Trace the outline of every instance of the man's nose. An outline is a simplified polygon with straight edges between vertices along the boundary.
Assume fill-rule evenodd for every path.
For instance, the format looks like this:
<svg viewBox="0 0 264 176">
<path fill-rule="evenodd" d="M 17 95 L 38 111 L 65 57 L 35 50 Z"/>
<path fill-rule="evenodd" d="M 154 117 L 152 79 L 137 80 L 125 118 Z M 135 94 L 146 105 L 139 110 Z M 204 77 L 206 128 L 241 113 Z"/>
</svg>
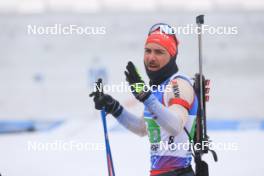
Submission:
<svg viewBox="0 0 264 176">
<path fill-rule="evenodd" d="M 154 53 L 152 52 L 151 52 L 148 57 L 148 61 L 150 62 L 151 61 L 155 61 L 156 59 L 156 57 Z"/>
</svg>

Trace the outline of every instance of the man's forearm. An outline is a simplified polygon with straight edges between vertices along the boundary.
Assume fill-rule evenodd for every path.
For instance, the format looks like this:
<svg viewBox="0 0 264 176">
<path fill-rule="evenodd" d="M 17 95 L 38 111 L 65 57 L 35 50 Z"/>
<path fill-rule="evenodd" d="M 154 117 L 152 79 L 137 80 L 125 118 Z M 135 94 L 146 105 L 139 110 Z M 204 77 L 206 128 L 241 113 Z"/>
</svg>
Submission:
<svg viewBox="0 0 264 176">
<path fill-rule="evenodd" d="M 146 127 L 145 122 L 143 118 L 140 118 L 136 116 L 129 112 L 124 108 L 121 114 L 116 118 L 118 121 L 120 123 L 126 128 L 136 134 L 140 136 L 145 136 L 147 134 L 146 129 Z"/>
<path fill-rule="evenodd" d="M 145 105 L 151 113 L 153 113 L 156 118 L 156 122 L 168 132 L 173 135 L 175 135 L 179 134 L 182 130 L 185 124 L 184 120 L 186 115 L 185 113 L 180 112 L 176 112 L 172 111 L 167 107 L 163 106 L 157 99 L 154 95 L 151 95 L 144 103 Z"/>
</svg>

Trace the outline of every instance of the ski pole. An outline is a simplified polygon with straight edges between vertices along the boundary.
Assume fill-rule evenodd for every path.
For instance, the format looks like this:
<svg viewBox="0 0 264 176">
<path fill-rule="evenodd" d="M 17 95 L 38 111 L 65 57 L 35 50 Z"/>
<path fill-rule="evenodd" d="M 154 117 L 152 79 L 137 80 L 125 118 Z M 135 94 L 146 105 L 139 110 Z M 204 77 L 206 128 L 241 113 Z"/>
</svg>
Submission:
<svg viewBox="0 0 264 176">
<path fill-rule="evenodd" d="M 106 113 L 104 109 L 102 110 L 101 111 L 101 115 L 104 131 L 105 142 L 106 150 L 107 163 L 108 171 L 108 175 L 111 176 L 115 176 L 114 167 L 112 158 L 110 145 L 109 141 L 107 128 L 106 117 Z"/>
<path fill-rule="evenodd" d="M 103 125 L 104 135 L 106 151 L 107 162 L 108 172 L 108 176 L 115 176 L 114 167 L 112 158 L 110 145 L 109 140 L 107 127 L 106 116 L 107 115 L 105 110 L 104 107 L 101 111 L 101 117 Z M 97 90 L 99 94 L 103 94 L 102 87 L 102 79 L 98 79 L 97 86 Z"/>
</svg>

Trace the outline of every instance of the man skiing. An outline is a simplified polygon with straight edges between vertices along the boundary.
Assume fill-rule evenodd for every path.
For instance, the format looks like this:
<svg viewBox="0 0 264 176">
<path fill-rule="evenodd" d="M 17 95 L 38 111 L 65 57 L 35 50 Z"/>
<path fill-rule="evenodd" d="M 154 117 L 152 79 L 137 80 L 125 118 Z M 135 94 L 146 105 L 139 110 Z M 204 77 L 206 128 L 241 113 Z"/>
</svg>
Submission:
<svg viewBox="0 0 264 176">
<path fill-rule="evenodd" d="M 132 62 L 128 62 L 125 73 L 126 78 L 136 99 L 145 105 L 143 117 L 137 117 L 129 112 L 114 98 L 107 94 L 93 92 L 90 96 L 94 97 L 95 108 L 99 110 L 105 109 L 106 112 L 112 114 L 118 121 L 121 124 L 129 130 L 140 136 L 148 135 L 151 146 L 151 165 L 150 176 L 194 176 L 191 164 L 192 154 L 190 149 L 185 149 L 182 147 L 178 147 L 174 150 L 160 147 L 160 143 L 167 144 L 181 144 L 188 143 L 189 139 L 194 133 L 194 123 L 198 106 L 198 101 L 192 86 L 192 82 L 190 78 L 180 73 L 176 64 L 176 59 L 178 52 L 178 47 L 179 43 L 175 35 L 172 31 L 173 29 L 167 24 L 160 23 L 152 26 L 147 37 L 145 44 L 144 61 L 145 69 L 150 80 L 149 85 L 156 88 L 155 90 L 145 89 L 146 86 Z M 169 30 L 173 33 L 168 33 Z M 166 31 L 163 29 L 170 29 Z"/>
</svg>

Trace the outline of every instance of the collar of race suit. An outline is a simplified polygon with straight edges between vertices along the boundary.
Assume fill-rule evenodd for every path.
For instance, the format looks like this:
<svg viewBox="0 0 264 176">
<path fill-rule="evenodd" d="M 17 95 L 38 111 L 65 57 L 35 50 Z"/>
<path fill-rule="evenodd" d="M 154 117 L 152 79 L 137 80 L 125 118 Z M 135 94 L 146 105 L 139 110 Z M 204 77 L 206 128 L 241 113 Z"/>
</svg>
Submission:
<svg viewBox="0 0 264 176">
<path fill-rule="evenodd" d="M 178 72 L 178 67 L 176 63 L 176 55 L 173 59 L 172 57 L 169 62 L 163 67 L 160 70 L 156 71 L 151 71 L 147 69 L 146 64 L 145 66 L 146 72 L 150 80 L 149 84 L 150 86 L 155 85 L 159 85 L 165 81 L 174 74 Z"/>
</svg>

